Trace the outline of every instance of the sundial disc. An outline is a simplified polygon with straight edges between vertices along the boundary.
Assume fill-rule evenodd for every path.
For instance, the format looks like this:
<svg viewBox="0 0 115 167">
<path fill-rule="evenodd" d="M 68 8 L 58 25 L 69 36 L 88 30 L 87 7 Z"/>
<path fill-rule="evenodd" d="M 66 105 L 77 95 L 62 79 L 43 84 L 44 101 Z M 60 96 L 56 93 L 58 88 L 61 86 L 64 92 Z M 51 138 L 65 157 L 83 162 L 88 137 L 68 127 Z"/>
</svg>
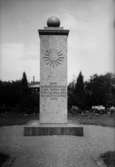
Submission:
<svg viewBox="0 0 115 167">
<path fill-rule="evenodd" d="M 43 58 L 46 64 L 52 66 L 53 68 L 61 64 L 62 64 L 64 58 L 63 51 L 62 50 L 54 49 L 47 49 L 49 50 L 45 50 L 45 52 Z"/>
</svg>

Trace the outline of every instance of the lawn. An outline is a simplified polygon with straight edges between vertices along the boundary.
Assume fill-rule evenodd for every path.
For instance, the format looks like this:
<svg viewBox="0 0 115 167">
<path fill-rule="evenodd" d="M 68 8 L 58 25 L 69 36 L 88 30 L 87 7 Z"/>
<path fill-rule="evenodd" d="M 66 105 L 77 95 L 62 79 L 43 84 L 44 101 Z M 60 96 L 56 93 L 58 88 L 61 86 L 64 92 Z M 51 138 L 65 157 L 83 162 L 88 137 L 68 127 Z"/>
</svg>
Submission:
<svg viewBox="0 0 115 167">
<path fill-rule="evenodd" d="M 68 118 L 74 123 L 78 123 L 77 122 L 80 124 L 93 125 L 107 126 L 111 127 L 115 127 L 115 113 L 114 115 L 102 114 L 98 115 L 100 114 L 90 113 L 86 113 L 84 114 L 76 114 L 78 115 L 69 114 Z"/>
<path fill-rule="evenodd" d="M 90 113 L 86 113 L 84 114 L 68 114 L 68 118 L 69 122 L 74 123 L 84 124 L 91 125 L 99 125 L 104 126 L 115 127 L 115 115 L 111 115 L 103 114 L 99 115 Z M 27 123 L 28 121 L 33 120 L 39 120 L 39 114 L 27 114 L 21 113 L 12 112 L 8 113 L 0 114 L 0 126 L 18 125 L 22 125 Z"/>
<path fill-rule="evenodd" d="M 8 113 L 0 114 L 0 126 L 4 126 L 15 125 L 22 125 L 27 123 L 28 121 L 33 120 L 39 119 L 39 115 L 37 114 L 28 114 L 20 113 L 16 112 L 18 113 L 14 112 L 12 112 Z"/>
</svg>

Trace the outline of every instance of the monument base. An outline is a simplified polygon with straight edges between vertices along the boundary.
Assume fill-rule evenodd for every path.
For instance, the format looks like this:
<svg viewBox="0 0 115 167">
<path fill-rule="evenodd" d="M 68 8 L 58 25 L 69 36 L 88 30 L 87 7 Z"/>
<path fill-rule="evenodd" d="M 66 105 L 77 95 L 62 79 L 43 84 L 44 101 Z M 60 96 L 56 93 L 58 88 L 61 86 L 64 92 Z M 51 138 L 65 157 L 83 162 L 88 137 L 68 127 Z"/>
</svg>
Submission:
<svg viewBox="0 0 115 167">
<path fill-rule="evenodd" d="M 58 135 L 65 135 L 80 136 L 84 136 L 83 127 L 77 126 L 79 125 L 71 124 L 66 123 L 68 124 L 43 124 L 37 122 L 37 121 L 33 123 L 32 123 L 25 127 L 24 128 L 24 136 L 43 136 Z"/>
</svg>

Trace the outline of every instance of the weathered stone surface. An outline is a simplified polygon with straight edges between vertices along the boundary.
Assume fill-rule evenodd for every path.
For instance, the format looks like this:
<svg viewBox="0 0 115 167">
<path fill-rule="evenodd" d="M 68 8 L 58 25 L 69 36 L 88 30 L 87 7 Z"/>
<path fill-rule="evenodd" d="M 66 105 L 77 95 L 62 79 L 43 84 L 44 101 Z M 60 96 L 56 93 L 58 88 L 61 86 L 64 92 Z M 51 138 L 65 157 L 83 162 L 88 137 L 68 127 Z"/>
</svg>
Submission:
<svg viewBox="0 0 115 167">
<path fill-rule="evenodd" d="M 51 28 L 51 30 L 47 28 L 43 30 L 39 30 L 40 40 L 40 122 L 43 123 L 66 123 L 67 121 L 67 36 L 69 31 L 66 30 L 66 32 L 64 35 L 65 30 L 61 29 L 58 30 L 58 28 L 53 30 Z M 57 34 L 58 31 L 58 36 Z"/>
</svg>

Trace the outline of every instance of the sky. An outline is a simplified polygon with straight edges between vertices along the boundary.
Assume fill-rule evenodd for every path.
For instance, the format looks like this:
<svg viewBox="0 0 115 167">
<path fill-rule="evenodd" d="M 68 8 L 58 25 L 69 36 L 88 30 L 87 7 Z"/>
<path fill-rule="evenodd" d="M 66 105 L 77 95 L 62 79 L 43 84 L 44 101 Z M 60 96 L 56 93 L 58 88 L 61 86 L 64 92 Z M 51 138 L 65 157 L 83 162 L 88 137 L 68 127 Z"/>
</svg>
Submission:
<svg viewBox="0 0 115 167">
<path fill-rule="evenodd" d="M 113 24 L 114 20 L 114 12 L 113 6 L 115 5 L 113 0 L 0 0 L 0 80 L 17 80 L 21 78 L 23 72 L 26 72 L 28 80 L 31 81 L 34 75 L 35 76 L 35 80 L 40 81 L 40 41 L 38 33 L 38 29 L 43 29 L 46 24 L 48 17 L 52 16 L 56 16 L 60 18 L 61 24 L 65 29 L 69 29 L 70 31 L 68 38 L 68 82 L 74 80 L 78 75 L 81 70 L 85 80 L 87 80 L 93 75 L 97 73 L 98 75 L 107 73 L 108 72 L 114 72 L 114 28 Z"/>
</svg>

